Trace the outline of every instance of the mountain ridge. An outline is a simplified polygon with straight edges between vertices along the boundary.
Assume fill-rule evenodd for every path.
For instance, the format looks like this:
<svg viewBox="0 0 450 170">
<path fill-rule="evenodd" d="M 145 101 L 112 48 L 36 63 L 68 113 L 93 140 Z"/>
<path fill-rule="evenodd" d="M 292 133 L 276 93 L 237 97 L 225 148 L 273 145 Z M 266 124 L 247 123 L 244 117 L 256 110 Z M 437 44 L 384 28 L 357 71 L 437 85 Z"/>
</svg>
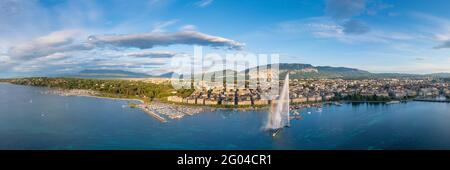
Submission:
<svg viewBox="0 0 450 170">
<path fill-rule="evenodd" d="M 427 77 L 436 78 L 450 78 L 450 73 L 440 72 L 441 73 L 421 74 L 393 73 L 371 73 L 371 72 L 359 69 L 346 67 L 320 66 L 314 66 L 310 64 L 296 63 L 279 63 L 278 67 L 280 71 L 280 76 L 283 77 L 289 72 L 291 78 L 344 78 L 348 79 L 361 78 L 423 78 Z M 171 78 L 175 73 L 175 77 L 181 75 L 173 72 L 169 72 L 157 75 L 152 75 L 144 73 L 135 72 L 122 70 L 118 69 L 86 69 L 82 70 L 75 74 L 65 75 L 64 76 L 74 77 L 91 78 L 149 78 L 156 77 Z M 203 75 L 207 77 L 213 75 L 221 75 L 222 70 L 208 72 Z M 234 71 L 227 68 L 227 75 L 233 75 Z M 253 67 L 239 72 L 243 72 L 256 69 L 258 67 Z M 275 67 L 274 64 L 269 64 L 264 67 Z M 183 76 L 189 76 L 188 74 Z"/>
</svg>

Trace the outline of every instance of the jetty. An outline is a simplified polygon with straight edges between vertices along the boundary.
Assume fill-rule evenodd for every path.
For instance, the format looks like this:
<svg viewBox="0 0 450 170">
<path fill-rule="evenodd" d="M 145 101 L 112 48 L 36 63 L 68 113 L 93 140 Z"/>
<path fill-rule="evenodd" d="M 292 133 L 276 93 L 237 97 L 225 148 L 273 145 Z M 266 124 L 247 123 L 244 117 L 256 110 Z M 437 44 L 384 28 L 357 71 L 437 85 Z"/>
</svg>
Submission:
<svg viewBox="0 0 450 170">
<path fill-rule="evenodd" d="M 144 111 L 147 113 L 158 120 L 163 123 L 165 123 L 168 121 L 166 119 L 159 115 L 154 112 L 147 110 Z"/>
<path fill-rule="evenodd" d="M 417 101 L 428 102 L 437 102 L 446 103 L 450 103 L 450 100 L 449 99 L 445 100 L 441 100 L 431 99 L 413 99 L 413 101 Z"/>
<path fill-rule="evenodd" d="M 390 101 L 388 102 L 384 103 L 386 104 L 397 104 L 401 102 L 399 101 Z"/>
<path fill-rule="evenodd" d="M 167 121 L 166 119 L 153 111 L 149 109 L 143 104 L 139 106 L 141 107 L 140 108 L 145 112 L 156 119 L 163 123 L 166 123 Z"/>
</svg>

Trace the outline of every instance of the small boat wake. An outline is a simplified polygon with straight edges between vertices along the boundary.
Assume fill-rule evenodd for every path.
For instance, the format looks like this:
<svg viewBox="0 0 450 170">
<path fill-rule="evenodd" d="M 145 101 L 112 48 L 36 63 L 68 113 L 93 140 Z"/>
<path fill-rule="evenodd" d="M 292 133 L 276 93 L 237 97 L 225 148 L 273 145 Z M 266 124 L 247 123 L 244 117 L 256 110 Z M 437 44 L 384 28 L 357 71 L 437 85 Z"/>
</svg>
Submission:
<svg viewBox="0 0 450 170">
<path fill-rule="evenodd" d="M 272 132 L 272 137 L 274 137 L 283 129 L 277 129 Z"/>
</svg>

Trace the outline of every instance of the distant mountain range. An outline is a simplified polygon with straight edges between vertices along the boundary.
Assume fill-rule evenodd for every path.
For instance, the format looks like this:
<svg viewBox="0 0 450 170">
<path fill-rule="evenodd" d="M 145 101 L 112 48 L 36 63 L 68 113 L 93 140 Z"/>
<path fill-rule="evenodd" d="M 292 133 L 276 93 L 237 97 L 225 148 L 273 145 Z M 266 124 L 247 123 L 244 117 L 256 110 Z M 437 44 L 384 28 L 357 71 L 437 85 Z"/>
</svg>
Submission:
<svg viewBox="0 0 450 170">
<path fill-rule="evenodd" d="M 280 63 L 279 66 L 278 65 L 282 78 L 288 72 L 290 73 L 290 77 L 293 78 L 346 78 L 367 77 L 372 75 L 374 74 L 367 71 L 351 68 L 342 67 L 320 66 L 313 66 L 309 64 L 287 63 Z"/>
<path fill-rule="evenodd" d="M 167 78 L 171 78 L 173 75 L 174 73 L 176 77 L 178 74 L 177 74 L 173 72 L 167 72 L 169 73 L 165 73 L 158 76 L 159 77 Z"/>
<path fill-rule="evenodd" d="M 348 79 L 371 78 L 423 78 L 427 77 L 440 78 L 450 78 L 450 73 L 417 74 L 391 73 L 373 73 L 363 70 L 352 68 L 342 67 L 320 66 L 314 66 L 309 64 L 293 63 L 281 63 L 278 65 L 281 73 L 280 76 L 283 77 L 289 72 L 291 78 L 341 78 Z M 138 73 L 129 71 L 119 70 L 97 69 L 86 69 L 88 70 L 83 70 L 76 74 L 64 75 L 70 77 L 93 78 L 140 78 L 163 77 L 168 78 L 177 73 L 170 72 L 159 75 L 151 75 L 143 73 Z M 216 79 L 220 79 L 222 77 L 215 77 L 215 75 L 221 75 L 223 71 L 217 71 L 213 72 L 205 73 L 206 77 L 212 76 L 216 78 Z M 236 72 L 233 70 L 227 70 L 227 76 L 232 76 Z M 243 72 L 251 70 L 253 71 L 257 69 L 256 67 L 245 70 L 240 72 Z M 267 67 L 274 67 L 274 65 L 267 65 Z"/>
<path fill-rule="evenodd" d="M 163 77 L 168 78 L 172 77 L 173 72 L 170 72 L 159 75 L 152 75 L 144 73 L 140 73 L 122 70 L 101 69 L 86 69 L 74 74 L 63 75 L 63 76 L 68 77 L 89 78 L 142 78 Z"/>
<path fill-rule="evenodd" d="M 146 77 L 150 77 L 150 75 L 143 73 L 138 73 L 129 71 L 119 70 L 103 70 L 105 69 L 94 70 L 88 69 L 90 70 L 83 70 L 79 72 L 79 75 L 82 76 L 94 77 L 98 76 L 109 77 Z"/>
<path fill-rule="evenodd" d="M 363 70 L 352 68 L 342 67 L 320 66 L 313 66 L 309 64 L 289 63 L 279 63 L 279 69 L 281 73 L 280 76 L 284 77 L 288 71 L 290 74 L 290 78 L 339 78 L 350 79 L 373 78 L 424 78 L 428 77 L 437 78 L 450 78 L 450 73 L 443 73 L 421 74 L 416 74 L 394 73 L 373 73 Z M 250 69 L 256 69 L 255 67 Z"/>
</svg>

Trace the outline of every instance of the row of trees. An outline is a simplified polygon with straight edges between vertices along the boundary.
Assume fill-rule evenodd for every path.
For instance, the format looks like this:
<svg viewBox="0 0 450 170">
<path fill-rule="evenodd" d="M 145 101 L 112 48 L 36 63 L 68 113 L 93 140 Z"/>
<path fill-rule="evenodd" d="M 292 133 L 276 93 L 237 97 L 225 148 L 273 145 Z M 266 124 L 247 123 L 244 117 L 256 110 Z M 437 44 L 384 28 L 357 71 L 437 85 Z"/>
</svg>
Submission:
<svg viewBox="0 0 450 170">
<path fill-rule="evenodd" d="M 155 98 L 161 98 L 169 96 L 173 90 L 172 86 L 169 84 L 157 84 L 140 81 L 118 80 L 87 79 L 73 78 L 56 78 L 39 77 L 35 78 L 26 78 L 16 79 L 10 80 L 10 83 L 22 85 L 38 86 L 43 87 L 55 88 L 68 89 L 77 89 L 92 90 L 98 92 L 100 92 L 102 96 L 110 97 L 127 98 L 135 98 L 147 100 L 152 100 Z"/>
<path fill-rule="evenodd" d="M 352 101 L 380 101 L 384 102 L 387 101 L 391 101 L 391 98 L 386 96 L 377 96 L 376 94 L 372 95 L 367 95 L 355 94 L 344 96 L 343 96 L 340 94 L 335 94 L 335 96 L 330 100 L 335 101 L 339 101 L 343 100 Z"/>
</svg>

